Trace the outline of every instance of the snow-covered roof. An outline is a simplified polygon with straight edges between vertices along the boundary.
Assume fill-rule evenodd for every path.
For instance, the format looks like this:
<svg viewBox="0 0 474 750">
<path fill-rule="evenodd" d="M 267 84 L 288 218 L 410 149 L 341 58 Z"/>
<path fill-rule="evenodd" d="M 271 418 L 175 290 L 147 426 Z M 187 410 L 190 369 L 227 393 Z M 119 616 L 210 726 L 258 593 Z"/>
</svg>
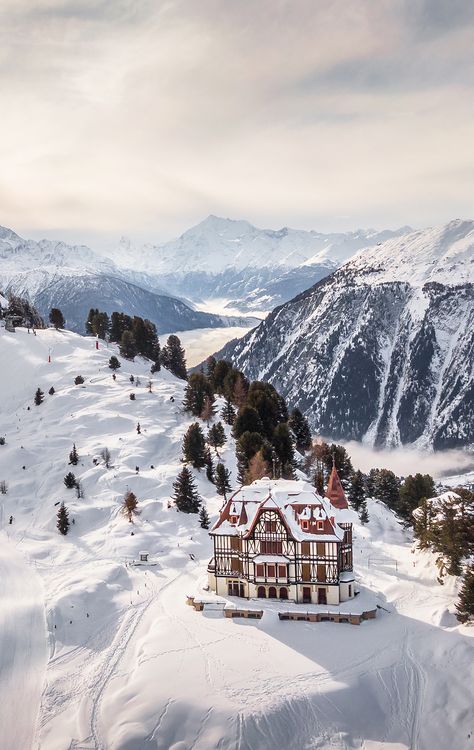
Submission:
<svg viewBox="0 0 474 750">
<path fill-rule="evenodd" d="M 276 511 L 294 539 L 300 541 L 342 541 L 345 533 L 339 524 L 352 522 L 350 511 L 334 507 L 329 498 L 320 496 L 312 485 L 303 480 L 273 480 L 264 478 L 242 487 L 224 504 L 219 518 L 210 533 L 216 535 L 249 536 L 261 513 L 266 510 Z"/>
<path fill-rule="evenodd" d="M 253 563 L 282 563 L 286 560 L 289 560 L 289 558 L 283 555 L 271 555 L 262 554 L 256 555 L 253 559 Z"/>
</svg>

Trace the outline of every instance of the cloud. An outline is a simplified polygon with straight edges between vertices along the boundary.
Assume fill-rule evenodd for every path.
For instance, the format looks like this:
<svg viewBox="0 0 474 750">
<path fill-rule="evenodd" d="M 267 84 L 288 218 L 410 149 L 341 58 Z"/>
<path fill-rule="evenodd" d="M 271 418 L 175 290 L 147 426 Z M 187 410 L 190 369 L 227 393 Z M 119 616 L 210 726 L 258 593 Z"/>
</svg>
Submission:
<svg viewBox="0 0 474 750">
<path fill-rule="evenodd" d="M 376 450 L 355 441 L 348 441 L 345 446 L 352 459 L 354 467 L 366 472 L 373 468 L 386 468 L 392 470 L 399 476 L 418 473 L 427 473 L 438 479 L 450 476 L 463 474 L 474 471 L 474 456 L 472 452 L 455 449 L 431 453 L 424 451 L 418 451 L 410 447 L 387 450 Z"/>
<path fill-rule="evenodd" d="M 0 83 L 2 110 L 0 121 L 0 194 L 5 197 L 0 223 L 36 232 L 64 231 L 66 235 L 83 227 L 100 234 L 140 233 L 153 240 L 169 235 L 210 213 L 247 217 L 257 223 L 335 229 L 363 225 L 426 224 L 472 213 L 474 170 L 471 143 L 473 120 L 473 6 L 470 0 L 449 2 L 415 0 L 299 0 L 241 0 L 237 4 L 213 0 L 114 0 L 3 0 L 0 11 Z"/>
</svg>

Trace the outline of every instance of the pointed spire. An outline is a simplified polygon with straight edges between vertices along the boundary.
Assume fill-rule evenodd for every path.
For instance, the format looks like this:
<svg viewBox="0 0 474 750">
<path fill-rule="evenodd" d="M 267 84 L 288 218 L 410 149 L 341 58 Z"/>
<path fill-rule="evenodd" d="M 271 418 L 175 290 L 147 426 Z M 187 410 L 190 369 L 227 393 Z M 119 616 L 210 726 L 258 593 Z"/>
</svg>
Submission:
<svg viewBox="0 0 474 750">
<path fill-rule="evenodd" d="M 335 455 L 333 452 L 333 467 L 329 479 L 325 495 L 330 501 L 332 506 L 339 509 L 343 509 L 348 508 L 348 504 L 335 464 Z"/>
</svg>

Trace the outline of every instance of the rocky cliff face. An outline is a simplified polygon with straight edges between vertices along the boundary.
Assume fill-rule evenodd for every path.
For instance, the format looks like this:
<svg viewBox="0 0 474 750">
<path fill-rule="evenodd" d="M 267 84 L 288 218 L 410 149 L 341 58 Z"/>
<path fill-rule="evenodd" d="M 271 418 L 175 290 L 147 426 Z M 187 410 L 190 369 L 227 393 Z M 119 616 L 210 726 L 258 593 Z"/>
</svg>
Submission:
<svg viewBox="0 0 474 750">
<path fill-rule="evenodd" d="M 220 355 L 231 360 L 251 378 L 270 380 L 292 404 L 306 412 L 314 431 L 333 438 L 362 440 L 372 445 L 392 447 L 403 444 L 415 444 L 438 449 L 474 444 L 474 222 L 457 221 L 439 229 L 417 232 L 360 253 L 334 274 L 274 311 L 259 327 L 240 340 L 227 345 Z"/>
</svg>

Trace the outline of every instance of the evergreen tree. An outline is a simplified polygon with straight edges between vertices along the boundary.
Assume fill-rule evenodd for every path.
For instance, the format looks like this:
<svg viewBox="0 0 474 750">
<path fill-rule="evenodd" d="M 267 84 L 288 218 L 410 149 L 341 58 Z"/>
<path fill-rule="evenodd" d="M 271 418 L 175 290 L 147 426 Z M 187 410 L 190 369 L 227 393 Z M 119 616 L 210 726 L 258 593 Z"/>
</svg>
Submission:
<svg viewBox="0 0 474 750">
<path fill-rule="evenodd" d="M 69 515 L 66 506 L 62 502 L 57 513 L 57 528 L 60 534 L 67 535 L 69 528 L 70 523 L 69 520 Z"/>
<path fill-rule="evenodd" d="M 375 480 L 373 476 L 370 481 L 375 484 L 373 488 L 376 492 L 372 495 L 384 502 L 387 506 L 396 512 L 398 511 L 399 503 L 399 492 L 400 482 L 392 470 L 382 469 L 377 471 L 378 473 Z"/>
<path fill-rule="evenodd" d="M 318 462 L 316 470 L 313 479 L 313 483 L 319 495 L 324 497 L 325 493 L 325 488 L 324 473 L 321 462 Z"/>
<path fill-rule="evenodd" d="M 278 460 L 280 468 L 280 473 L 283 478 L 290 479 L 294 479 L 294 450 L 289 428 L 287 423 L 281 422 L 274 430 L 272 440 L 272 444 Z"/>
<path fill-rule="evenodd" d="M 220 395 L 224 395 L 224 382 L 227 375 L 232 368 L 232 364 L 225 360 L 219 360 L 215 362 L 212 368 L 212 376 L 211 383 L 214 391 Z"/>
<path fill-rule="evenodd" d="M 114 371 L 118 370 L 121 366 L 121 365 L 118 359 L 115 355 L 112 355 L 109 360 L 108 367 Z"/>
<path fill-rule="evenodd" d="M 110 327 L 110 322 L 108 314 L 105 312 L 101 312 L 97 311 L 92 320 L 91 329 L 91 333 L 101 339 L 105 340 L 109 331 Z"/>
<path fill-rule="evenodd" d="M 239 411 L 233 425 L 232 434 L 237 441 L 243 433 L 248 432 L 264 434 L 264 430 L 262 422 L 256 409 L 250 406 L 243 406 Z"/>
<path fill-rule="evenodd" d="M 173 498 L 175 502 L 177 509 L 182 512 L 189 513 L 198 513 L 202 502 L 197 490 L 192 473 L 188 467 L 184 466 L 173 484 L 174 493 Z"/>
<path fill-rule="evenodd" d="M 213 382 L 213 375 L 214 371 L 217 361 L 214 356 L 213 357 L 212 355 L 207 358 L 206 363 L 206 375 L 208 379 L 212 384 Z"/>
<path fill-rule="evenodd" d="M 92 335 L 93 333 L 93 320 L 95 316 L 99 314 L 99 310 L 97 309 L 91 308 L 89 311 L 87 319 L 85 325 L 86 334 Z"/>
<path fill-rule="evenodd" d="M 467 569 L 464 575 L 463 582 L 460 591 L 458 601 L 456 605 L 457 615 L 457 619 L 462 623 L 466 623 L 474 619 L 474 566 L 472 563 Z"/>
<path fill-rule="evenodd" d="M 285 402 L 272 385 L 266 382 L 255 381 L 250 384 L 247 396 L 247 407 L 253 407 L 257 412 L 260 418 L 263 429 L 263 434 L 271 441 L 274 429 L 281 423 L 287 420 L 288 414 Z"/>
<path fill-rule="evenodd" d="M 161 361 L 162 365 L 180 379 L 187 380 L 187 372 L 185 356 L 185 352 L 181 345 L 180 339 L 175 335 L 170 335 L 167 340 L 167 342 L 161 353 Z"/>
<path fill-rule="evenodd" d="M 48 390 L 49 395 L 53 395 L 55 394 L 55 390 L 53 386 L 49 389 L 49 392 Z"/>
<path fill-rule="evenodd" d="M 214 483 L 214 468 L 211 454 L 209 448 L 205 449 L 204 457 L 206 469 L 206 476 L 208 480 L 212 483 Z"/>
<path fill-rule="evenodd" d="M 246 431 L 240 436 L 236 443 L 236 449 L 237 467 L 238 471 L 237 476 L 239 482 L 244 483 L 246 473 L 249 467 L 249 463 L 251 459 L 264 445 L 264 437 L 259 433 Z"/>
<path fill-rule="evenodd" d="M 199 515 L 199 519 L 201 528 L 205 529 L 209 529 L 210 523 L 210 519 L 206 509 L 204 505 L 203 505 L 200 510 Z"/>
<path fill-rule="evenodd" d="M 224 497 L 224 500 L 226 500 L 226 494 L 231 491 L 230 477 L 231 475 L 230 471 L 222 463 L 218 463 L 215 470 L 215 483 L 216 489 L 218 494 Z"/>
<path fill-rule="evenodd" d="M 65 320 L 63 314 L 59 308 L 52 308 L 49 314 L 49 321 L 56 330 L 60 329 L 64 329 L 65 325 Z"/>
<path fill-rule="evenodd" d="M 195 468 L 201 468 L 205 466 L 205 442 L 204 435 L 200 426 L 197 422 L 190 425 L 183 439 L 183 450 L 184 460 L 189 463 Z"/>
<path fill-rule="evenodd" d="M 454 505 L 449 502 L 442 502 L 436 523 L 432 530 L 433 536 L 433 546 L 435 550 L 441 553 L 448 562 L 448 573 L 452 575 L 460 575 L 461 571 L 461 563 L 466 551 L 463 545 L 463 534 L 462 525 L 457 517 L 457 511 Z"/>
<path fill-rule="evenodd" d="M 414 535 L 418 540 L 420 549 L 426 549 L 432 544 L 432 507 L 426 498 L 422 498 L 418 506 L 413 513 L 413 519 Z"/>
<path fill-rule="evenodd" d="M 161 350 L 160 346 L 158 338 L 152 348 L 152 352 L 150 358 L 152 360 L 151 373 L 154 374 L 160 371 L 161 367 Z"/>
<path fill-rule="evenodd" d="M 398 512 L 405 520 L 407 524 L 411 524 L 413 520 L 412 513 L 419 505 L 422 498 L 432 498 L 436 493 L 434 482 L 432 477 L 428 474 L 424 475 L 418 473 L 406 477 L 400 488 L 399 495 Z"/>
<path fill-rule="evenodd" d="M 307 420 L 299 409 L 294 409 L 291 414 L 289 421 L 289 426 L 295 437 L 296 449 L 301 453 L 303 453 L 311 448 L 312 442 L 311 434 Z"/>
<path fill-rule="evenodd" d="M 223 446 L 226 442 L 226 437 L 224 427 L 220 421 L 213 425 L 212 425 L 208 432 L 207 441 L 217 452 L 218 448 Z"/>
<path fill-rule="evenodd" d="M 68 472 L 64 478 L 64 482 L 65 486 L 69 489 L 74 488 L 76 485 L 76 478 L 74 474 L 72 472 Z"/>
<path fill-rule="evenodd" d="M 231 426 L 234 424 L 235 419 L 236 415 L 235 410 L 230 401 L 227 398 L 220 413 L 221 417 L 225 423 Z"/>
<path fill-rule="evenodd" d="M 233 388 L 232 395 L 232 399 L 235 405 L 240 409 L 246 402 L 248 392 L 249 388 L 249 384 L 246 378 L 239 371 L 233 371 L 238 373 L 234 383 Z"/>
<path fill-rule="evenodd" d="M 183 404 L 184 409 L 195 416 L 203 418 L 202 415 L 204 411 L 206 417 L 209 413 L 208 420 L 212 415 L 212 407 L 214 400 L 214 396 L 211 385 L 206 377 L 201 372 L 191 374 L 185 388 Z"/>
<path fill-rule="evenodd" d="M 355 510 L 358 514 L 365 502 L 365 495 L 364 476 L 360 470 L 353 473 L 351 480 L 348 495 L 349 501 L 354 510 Z"/>
<path fill-rule="evenodd" d="M 131 491 L 127 490 L 123 498 L 121 510 L 123 515 L 127 518 L 130 523 L 132 523 L 135 516 L 137 516 L 141 513 L 138 509 L 138 501 L 135 494 Z"/>
<path fill-rule="evenodd" d="M 125 330 L 122 335 L 120 342 L 120 355 L 127 359 L 133 360 L 138 352 L 133 335 L 130 330 Z"/>
<path fill-rule="evenodd" d="M 73 448 L 69 454 L 69 463 L 72 465 L 77 465 L 79 460 L 75 444 L 73 444 Z"/>
<path fill-rule="evenodd" d="M 367 508 L 367 504 L 365 498 L 364 498 L 359 508 L 359 519 L 364 526 L 369 521 L 369 517 Z"/>
<path fill-rule="evenodd" d="M 44 398 L 44 394 L 42 390 L 38 387 L 35 393 L 34 401 L 35 405 L 41 405 L 43 402 Z"/>
</svg>

